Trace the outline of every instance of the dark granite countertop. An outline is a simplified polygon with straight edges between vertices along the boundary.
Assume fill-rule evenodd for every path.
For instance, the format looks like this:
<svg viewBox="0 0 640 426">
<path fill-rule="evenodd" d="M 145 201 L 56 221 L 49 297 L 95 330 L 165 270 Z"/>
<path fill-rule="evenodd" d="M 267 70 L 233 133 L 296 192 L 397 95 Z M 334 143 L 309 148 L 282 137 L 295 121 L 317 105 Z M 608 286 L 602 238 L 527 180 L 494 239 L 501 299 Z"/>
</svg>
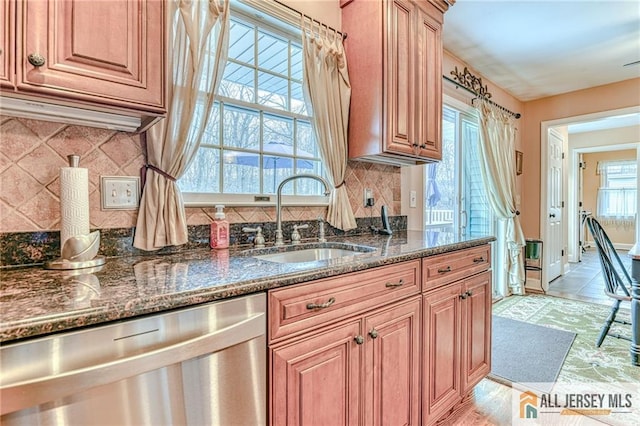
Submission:
<svg viewBox="0 0 640 426">
<path fill-rule="evenodd" d="M 71 271 L 56 271 L 35 267 L 0 270 L 0 342 L 6 342 L 169 310 L 294 284 L 480 245 L 493 241 L 494 237 L 464 238 L 442 232 L 438 234 L 408 231 L 395 233 L 391 236 L 353 236 L 331 241 L 374 247 L 374 251 L 350 257 L 295 264 L 280 264 L 248 257 L 245 249 L 232 249 L 221 251 L 200 249 L 167 255 L 108 258 L 105 265 L 96 268 Z"/>
</svg>

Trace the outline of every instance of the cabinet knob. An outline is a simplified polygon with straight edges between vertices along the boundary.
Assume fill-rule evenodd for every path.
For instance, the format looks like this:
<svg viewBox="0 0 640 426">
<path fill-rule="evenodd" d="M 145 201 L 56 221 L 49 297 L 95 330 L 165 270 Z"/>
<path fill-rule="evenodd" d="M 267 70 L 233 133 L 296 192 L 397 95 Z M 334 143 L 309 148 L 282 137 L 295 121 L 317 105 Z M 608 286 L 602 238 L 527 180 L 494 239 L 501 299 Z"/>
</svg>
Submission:
<svg viewBox="0 0 640 426">
<path fill-rule="evenodd" d="M 459 297 L 459 298 L 463 300 L 467 298 L 467 293 L 462 293 L 464 294 L 460 294 Z"/>
<path fill-rule="evenodd" d="M 28 62 L 35 67 L 39 67 L 44 65 L 46 61 L 45 60 L 44 56 L 41 55 L 36 53 L 33 53 L 28 55 Z"/>
<path fill-rule="evenodd" d="M 359 345 L 362 345 L 364 343 L 364 339 L 363 336 L 359 335 L 358 335 L 354 337 L 355 342 Z"/>
<path fill-rule="evenodd" d="M 426 144 L 421 144 L 420 147 L 422 149 L 426 149 Z"/>
<path fill-rule="evenodd" d="M 327 308 L 334 304 L 335 303 L 335 299 L 336 298 L 332 297 L 326 302 L 321 304 L 310 303 L 306 305 L 307 310 L 323 309 Z"/>
<path fill-rule="evenodd" d="M 376 339 L 378 337 L 378 333 L 377 330 L 373 329 L 369 332 L 369 336 L 370 334 L 371 338 Z"/>
<path fill-rule="evenodd" d="M 466 295 L 469 297 L 471 297 L 473 294 L 474 293 L 470 290 L 466 292 Z"/>
</svg>

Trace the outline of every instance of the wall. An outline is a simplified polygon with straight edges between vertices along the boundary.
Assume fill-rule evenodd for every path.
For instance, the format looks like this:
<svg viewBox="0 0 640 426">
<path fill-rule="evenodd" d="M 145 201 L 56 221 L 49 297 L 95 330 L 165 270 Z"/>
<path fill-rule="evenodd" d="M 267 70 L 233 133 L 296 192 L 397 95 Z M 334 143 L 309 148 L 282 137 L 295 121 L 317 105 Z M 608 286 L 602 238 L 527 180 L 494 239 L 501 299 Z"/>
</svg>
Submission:
<svg viewBox="0 0 640 426">
<path fill-rule="evenodd" d="M 541 176 L 540 172 L 541 140 L 541 126 L 543 122 L 589 114 L 637 106 L 640 102 L 639 96 L 640 90 L 640 78 L 611 84 L 540 99 L 524 103 L 522 139 L 522 143 L 525 160 L 525 167 L 521 181 L 523 185 L 522 192 L 523 196 L 521 221 L 525 235 L 530 238 L 540 238 L 540 198 Z"/>
<path fill-rule="evenodd" d="M 636 160 L 636 149 L 625 150 L 601 152 L 587 153 L 583 154 L 583 160 L 587 165 L 583 175 L 583 203 L 585 210 L 591 211 L 594 217 L 597 217 L 597 191 L 600 186 L 600 180 L 601 176 L 596 174 L 598 162 L 602 161 L 623 160 Z M 625 245 L 627 249 L 635 243 L 635 227 L 630 228 L 620 225 L 607 224 L 603 222 L 602 225 L 612 242 L 618 245 Z M 588 234 L 588 240 L 592 241 L 590 234 Z"/>
</svg>

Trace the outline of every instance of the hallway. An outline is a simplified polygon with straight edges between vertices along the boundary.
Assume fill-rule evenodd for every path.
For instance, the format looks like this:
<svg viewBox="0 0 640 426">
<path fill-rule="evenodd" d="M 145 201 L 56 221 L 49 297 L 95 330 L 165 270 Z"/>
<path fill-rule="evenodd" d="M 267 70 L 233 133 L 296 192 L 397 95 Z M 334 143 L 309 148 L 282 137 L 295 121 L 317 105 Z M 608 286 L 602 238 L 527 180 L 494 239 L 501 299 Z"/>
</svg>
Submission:
<svg viewBox="0 0 640 426">
<path fill-rule="evenodd" d="M 582 255 L 582 262 L 574 263 L 570 263 L 570 270 L 558 278 L 549 283 L 549 289 L 546 294 L 553 296 L 577 300 L 594 303 L 610 305 L 613 301 L 604 292 L 604 284 L 601 267 L 596 249 L 592 246 Z M 631 260 L 628 256 L 628 250 L 619 250 L 618 254 L 629 272 L 631 268 Z"/>
</svg>

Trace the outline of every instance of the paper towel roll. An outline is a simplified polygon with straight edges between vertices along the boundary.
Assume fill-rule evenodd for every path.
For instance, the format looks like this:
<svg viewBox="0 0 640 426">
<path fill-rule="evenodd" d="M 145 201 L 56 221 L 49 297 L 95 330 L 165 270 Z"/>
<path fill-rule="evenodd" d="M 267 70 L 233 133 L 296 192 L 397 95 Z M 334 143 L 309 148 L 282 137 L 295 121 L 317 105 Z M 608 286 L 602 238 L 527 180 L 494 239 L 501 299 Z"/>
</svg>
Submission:
<svg viewBox="0 0 640 426">
<path fill-rule="evenodd" d="M 64 167 L 60 169 L 60 188 L 61 226 L 61 250 L 68 238 L 74 236 L 89 234 L 90 227 L 89 216 L 88 172 L 87 168 L 71 167 Z"/>
</svg>

